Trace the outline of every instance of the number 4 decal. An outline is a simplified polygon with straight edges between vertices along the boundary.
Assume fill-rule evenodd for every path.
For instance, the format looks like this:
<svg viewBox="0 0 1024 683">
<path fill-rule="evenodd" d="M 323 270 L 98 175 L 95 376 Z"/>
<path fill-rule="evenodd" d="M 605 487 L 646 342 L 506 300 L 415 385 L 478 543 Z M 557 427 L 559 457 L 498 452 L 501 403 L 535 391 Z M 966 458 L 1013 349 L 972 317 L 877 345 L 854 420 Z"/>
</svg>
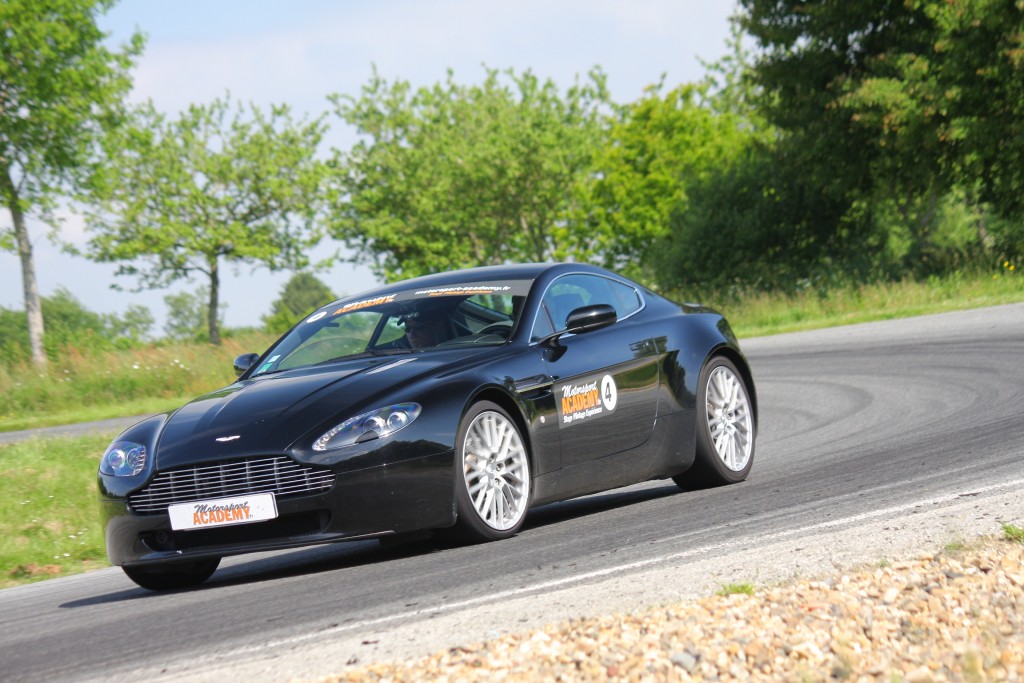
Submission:
<svg viewBox="0 0 1024 683">
<path fill-rule="evenodd" d="M 605 408 L 609 411 L 613 411 L 617 402 L 617 389 L 612 375 L 606 375 L 602 378 L 601 389 L 602 402 Z"/>
</svg>

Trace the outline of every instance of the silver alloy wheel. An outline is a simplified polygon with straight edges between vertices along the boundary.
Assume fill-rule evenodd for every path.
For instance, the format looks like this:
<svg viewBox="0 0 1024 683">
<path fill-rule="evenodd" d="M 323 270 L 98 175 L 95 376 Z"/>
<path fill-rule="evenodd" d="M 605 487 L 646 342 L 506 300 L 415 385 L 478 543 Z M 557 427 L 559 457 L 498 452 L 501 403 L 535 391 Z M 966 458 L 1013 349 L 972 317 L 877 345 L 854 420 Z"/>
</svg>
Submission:
<svg viewBox="0 0 1024 683">
<path fill-rule="evenodd" d="M 486 411 L 476 416 L 467 430 L 462 455 L 464 478 L 470 500 L 480 520 L 493 529 L 500 531 L 515 527 L 525 514 L 529 498 L 530 478 L 528 456 L 517 428 L 508 418 L 498 412 Z"/>
<path fill-rule="evenodd" d="M 720 366 L 713 369 L 708 379 L 706 390 L 706 403 L 707 417 L 711 440 L 718 457 L 727 468 L 734 472 L 742 471 L 746 466 L 751 455 L 754 441 L 753 424 L 749 402 L 743 382 L 728 367 Z"/>
</svg>

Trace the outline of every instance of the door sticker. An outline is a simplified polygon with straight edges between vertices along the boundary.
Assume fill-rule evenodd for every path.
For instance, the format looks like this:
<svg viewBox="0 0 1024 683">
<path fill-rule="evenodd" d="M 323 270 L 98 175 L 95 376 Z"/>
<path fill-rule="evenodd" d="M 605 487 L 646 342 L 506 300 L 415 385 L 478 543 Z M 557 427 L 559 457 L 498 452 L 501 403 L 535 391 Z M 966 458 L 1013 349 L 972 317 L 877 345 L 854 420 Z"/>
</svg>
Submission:
<svg viewBox="0 0 1024 683">
<path fill-rule="evenodd" d="M 614 410 L 617 402 L 617 388 L 611 375 L 606 375 L 602 378 L 601 389 L 601 397 L 602 403 L 605 409 L 610 412 Z"/>
<path fill-rule="evenodd" d="M 585 378 L 577 382 L 558 385 L 556 390 L 560 427 L 590 421 L 613 412 L 617 403 L 617 388 L 613 377 L 607 374 L 600 378 Z"/>
</svg>

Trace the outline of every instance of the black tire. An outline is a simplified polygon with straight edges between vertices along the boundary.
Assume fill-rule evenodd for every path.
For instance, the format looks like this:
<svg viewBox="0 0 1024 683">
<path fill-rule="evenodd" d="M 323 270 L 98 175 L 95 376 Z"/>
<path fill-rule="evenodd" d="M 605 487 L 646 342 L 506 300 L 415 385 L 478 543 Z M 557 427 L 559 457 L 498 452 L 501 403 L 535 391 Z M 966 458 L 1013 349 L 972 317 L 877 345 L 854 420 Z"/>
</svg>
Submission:
<svg viewBox="0 0 1024 683">
<path fill-rule="evenodd" d="M 688 470 L 672 479 L 683 490 L 714 487 L 741 482 L 747 478 L 753 464 L 756 436 L 756 425 L 750 393 L 743 376 L 731 361 L 721 356 L 715 356 L 708 361 L 700 373 L 696 409 L 696 452 L 694 465 Z M 723 406 L 716 405 L 723 393 L 728 395 L 735 391 L 735 399 L 725 401 Z M 717 434 L 712 433 L 712 424 Z"/>
<path fill-rule="evenodd" d="M 192 562 L 163 564 L 159 565 L 123 566 L 122 570 L 131 580 L 143 588 L 155 591 L 165 591 L 195 587 L 206 581 L 216 570 L 220 562 L 220 558 L 215 558 L 208 560 L 200 560 Z"/>
<path fill-rule="evenodd" d="M 461 421 L 457 437 L 454 467 L 454 478 L 457 521 L 452 531 L 455 539 L 465 542 L 484 542 L 504 539 L 516 535 L 524 522 L 532 494 L 532 485 L 529 453 L 518 426 L 505 410 L 496 404 L 488 401 L 481 401 L 470 408 Z M 485 443 L 491 428 L 500 435 L 498 443 Z"/>
</svg>

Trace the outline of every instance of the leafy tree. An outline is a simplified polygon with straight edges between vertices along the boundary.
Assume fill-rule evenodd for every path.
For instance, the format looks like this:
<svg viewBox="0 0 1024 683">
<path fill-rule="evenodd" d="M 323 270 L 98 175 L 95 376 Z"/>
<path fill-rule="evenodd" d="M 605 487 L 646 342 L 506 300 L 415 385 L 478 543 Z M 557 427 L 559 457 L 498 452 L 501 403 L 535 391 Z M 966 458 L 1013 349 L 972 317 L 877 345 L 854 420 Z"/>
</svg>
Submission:
<svg viewBox="0 0 1024 683">
<path fill-rule="evenodd" d="M 1024 216 L 1024 177 L 1019 171 L 1024 145 L 1024 4 L 999 0 L 967 0 L 896 2 L 885 0 L 860 0 L 838 3 L 823 0 L 741 0 L 747 12 L 742 23 L 764 48 L 755 70 L 770 120 L 787 133 L 784 143 L 808 173 L 820 178 L 821 191 L 851 198 L 852 202 L 891 203 L 910 234 L 909 265 L 919 269 L 928 267 L 929 253 L 940 240 L 936 235 L 944 198 L 956 185 L 994 205 L 1002 216 Z"/>
<path fill-rule="evenodd" d="M 661 247 L 670 230 L 670 216 L 687 211 L 689 187 L 707 177 L 744 148 L 753 133 L 744 123 L 744 118 L 733 112 L 716 112 L 706 103 L 708 87 L 688 84 L 660 95 L 661 86 L 650 87 L 641 99 L 623 107 L 609 135 L 610 140 L 595 163 L 598 172 L 589 190 L 589 211 L 595 239 L 590 248 L 610 267 L 650 281 L 654 275 L 650 266 L 653 256 Z"/>
<path fill-rule="evenodd" d="M 273 302 L 271 310 L 268 315 L 261 317 L 265 329 L 269 332 L 280 334 L 288 330 L 305 314 L 337 298 L 327 285 L 307 271 L 294 274 L 283 287 L 278 299 Z"/>
<path fill-rule="evenodd" d="M 307 251 L 322 238 L 319 215 L 326 167 L 315 155 L 325 130 L 322 118 L 294 122 L 287 106 L 275 106 L 265 113 L 255 106 L 233 108 L 225 98 L 207 105 L 192 105 L 175 121 L 169 121 L 150 104 L 139 108 L 131 125 L 109 143 L 119 153 L 92 177 L 91 195 L 97 206 L 86 218 L 91 234 L 87 255 L 100 262 L 121 262 L 117 274 L 136 276 L 139 288 L 160 288 L 198 274 L 206 277 L 208 297 L 205 319 L 210 343 L 220 344 L 220 271 L 224 264 L 249 264 L 275 270 L 305 267 L 308 263 Z"/>
<path fill-rule="evenodd" d="M 966 177 L 979 179 L 978 192 L 980 201 L 989 202 L 1000 216 L 1014 220 L 1019 225 L 1024 218 L 1024 176 L 1021 172 L 1021 161 L 1024 157 L 1024 2 L 1002 0 L 954 0 L 947 2 L 931 2 L 924 5 L 926 13 L 934 23 L 936 36 L 929 59 L 931 68 L 937 72 L 930 92 L 923 87 L 929 82 L 918 75 L 913 84 L 931 100 L 941 104 L 948 123 L 941 132 L 943 142 L 955 148 Z M 917 76 L 920 70 L 903 69 L 905 77 Z M 1016 249 L 1024 248 L 1024 242 L 1018 242 Z"/>
<path fill-rule="evenodd" d="M 588 239 L 583 224 L 573 220 L 575 194 L 588 175 L 594 157 L 603 142 L 603 108 L 608 102 L 603 73 L 595 69 L 586 82 L 573 85 L 562 95 L 550 80 L 542 82 L 529 71 L 519 74 L 488 70 L 482 85 L 458 85 L 450 71 L 445 82 L 414 91 L 406 81 L 387 82 L 375 73 L 358 98 L 338 95 L 332 97 L 338 115 L 364 136 L 348 153 L 336 152 L 339 194 L 344 201 L 336 207 L 333 234 L 356 250 L 358 259 L 371 264 L 377 274 L 389 280 L 471 265 L 495 264 L 515 260 L 542 261 L 584 254 Z"/>
<path fill-rule="evenodd" d="M 104 316 L 108 333 L 116 339 L 126 340 L 130 344 L 138 344 L 149 338 L 155 319 L 149 309 L 143 305 L 131 304 L 122 316 L 112 315 Z"/>
<path fill-rule="evenodd" d="M 169 339 L 180 341 L 209 341 L 209 330 L 207 318 L 207 303 L 209 299 L 209 293 L 207 287 L 201 286 L 194 292 L 183 291 L 177 294 L 170 294 L 163 297 L 168 310 L 167 317 L 164 327 L 164 332 Z M 223 327 L 223 313 L 228 305 L 222 303 L 217 312 L 221 316 L 218 322 L 218 329 Z"/>
<path fill-rule="evenodd" d="M 731 289 L 792 290 L 800 284 L 841 282 L 863 278 L 869 273 L 872 264 L 859 261 L 857 256 L 883 249 L 884 238 L 864 229 L 873 225 L 870 216 L 862 216 L 848 200 L 818 191 L 817 181 L 782 151 L 769 145 L 754 142 L 688 186 L 688 201 L 671 214 L 669 235 L 659 241 L 652 260 L 661 285 L 681 289 L 691 298 L 727 294 Z"/>
<path fill-rule="evenodd" d="M 32 213 L 55 226 L 53 211 L 59 199 L 79 185 L 96 149 L 95 140 L 103 130 L 119 123 L 121 101 L 132 85 L 127 72 L 143 46 L 141 36 L 133 35 L 129 45 L 114 53 L 103 45 L 104 34 L 97 27 L 96 18 L 114 3 L 108 0 L 4 0 L 0 5 L 0 204 L 10 212 L 11 224 L 0 227 L 0 248 L 17 251 L 20 259 L 31 357 L 36 366 L 45 366 L 46 356 L 43 348 L 44 322 L 27 219 Z"/>
</svg>

